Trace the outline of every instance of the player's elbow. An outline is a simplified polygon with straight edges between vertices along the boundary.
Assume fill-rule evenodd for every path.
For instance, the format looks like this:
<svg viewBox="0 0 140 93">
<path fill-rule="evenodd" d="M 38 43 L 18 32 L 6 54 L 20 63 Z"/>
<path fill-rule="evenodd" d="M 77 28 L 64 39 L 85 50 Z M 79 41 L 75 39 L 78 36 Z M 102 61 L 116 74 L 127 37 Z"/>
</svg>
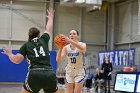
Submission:
<svg viewBox="0 0 140 93">
<path fill-rule="evenodd" d="M 85 49 L 83 48 L 79 51 L 84 52 L 85 52 Z"/>
<path fill-rule="evenodd" d="M 13 62 L 16 64 L 20 64 L 20 62 L 18 61 Z"/>
<path fill-rule="evenodd" d="M 86 49 L 85 48 L 81 48 L 80 51 L 80 52 L 85 53 L 86 51 Z"/>
<path fill-rule="evenodd" d="M 85 45 L 81 47 L 80 50 L 80 51 L 84 53 L 85 51 L 86 53 L 86 45 Z"/>
<path fill-rule="evenodd" d="M 20 64 L 21 61 L 17 59 L 12 58 L 14 59 L 10 60 L 15 64 Z"/>
<path fill-rule="evenodd" d="M 20 64 L 23 59 L 23 57 L 18 55 L 16 55 L 12 57 L 11 60 L 12 62 L 16 64 Z"/>
</svg>

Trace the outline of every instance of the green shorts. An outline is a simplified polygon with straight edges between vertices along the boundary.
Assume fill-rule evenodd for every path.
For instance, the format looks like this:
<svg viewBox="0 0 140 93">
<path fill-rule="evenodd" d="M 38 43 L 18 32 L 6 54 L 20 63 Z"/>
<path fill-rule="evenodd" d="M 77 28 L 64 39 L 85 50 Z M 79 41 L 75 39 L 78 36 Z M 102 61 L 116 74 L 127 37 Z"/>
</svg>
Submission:
<svg viewBox="0 0 140 93">
<path fill-rule="evenodd" d="M 44 91 L 44 93 L 53 93 L 57 91 L 57 79 L 55 73 L 53 71 L 41 70 L 32 70 L 30 71 L 29 71 L 26 77 L 26 80 L 24 84 L 24 89 L 28 91 L 29 92 L 34 93 L 38 93 L 42 88 Z"/>
</svg>

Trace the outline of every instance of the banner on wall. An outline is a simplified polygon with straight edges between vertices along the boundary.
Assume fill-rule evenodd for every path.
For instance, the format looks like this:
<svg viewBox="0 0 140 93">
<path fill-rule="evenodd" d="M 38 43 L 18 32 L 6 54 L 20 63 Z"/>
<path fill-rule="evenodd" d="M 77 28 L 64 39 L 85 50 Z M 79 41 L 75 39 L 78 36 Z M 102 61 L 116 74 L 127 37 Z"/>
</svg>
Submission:
<svg viewBox="0 0 140 93">
<path fill-rule="evenodd" d="M 98 52 L 98 64 L 101 65 L 104 61 L 105 57 L 108 56 L 110 61 L 110 63 L 111 61 L 113 65 L 120 66 L 120 65 L 123 66 L 129 66 L 127 65 L 132 66 L 134 63 L 134 59 L 135 49 L 133 48 L 129 49 L 119 50 L 103 51 Z"/>
</svg>

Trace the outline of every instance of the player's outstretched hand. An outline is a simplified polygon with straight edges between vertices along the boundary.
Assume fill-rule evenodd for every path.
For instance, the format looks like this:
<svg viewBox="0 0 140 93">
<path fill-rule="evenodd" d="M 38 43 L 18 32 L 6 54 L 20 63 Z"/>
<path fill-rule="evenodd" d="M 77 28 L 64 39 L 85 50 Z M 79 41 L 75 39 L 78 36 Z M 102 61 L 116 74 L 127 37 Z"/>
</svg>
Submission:
<svg viewBox="0 0 140 93">
<path fill-rule="evenodd" d="M 52 19 L 54 16 L 54 10 L 50 7 L 51 8 L 47 9 L 48 17 L 47 15 L 48 19 Z"/>
<path fill-rule="evenodd" d="M 3 48 L 3 52 L 1 53 L 8 55 L 12 53 L 12 50 L 9 48 Z"/>
</svg>

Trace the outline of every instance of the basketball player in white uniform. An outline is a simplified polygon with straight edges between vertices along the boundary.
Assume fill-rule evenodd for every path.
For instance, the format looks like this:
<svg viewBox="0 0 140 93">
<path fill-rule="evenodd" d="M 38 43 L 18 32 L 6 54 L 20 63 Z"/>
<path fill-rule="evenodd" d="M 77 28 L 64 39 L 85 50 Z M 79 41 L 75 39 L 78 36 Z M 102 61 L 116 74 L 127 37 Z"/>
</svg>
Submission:
<svg viewBox="0 0 140 93">
<path fill-rule="evenodd" d="M 78 40 L 79 35 L 78 31 L 74 30 L 71 30 L 69 36 L 69 38 L 65 36 L 62 38 L 65 39 L 69 44 L 63 47 L 59 47 L 59 48 L 56 59 L 57 61 L 57 62 L 62 60 L 65 57 L 67 57 L 68 62 L 66 68 L 66 74 L 67 88 L 67 92 L 65 93 L 81 93 L 82 87 L 83 87 L 83 83 L 85 79 L 85 73 L 84 64 L 85 66 L 84 59 L 84 55 L 86 51 L 86 43 L 80 42 Z"/>
</svg>

